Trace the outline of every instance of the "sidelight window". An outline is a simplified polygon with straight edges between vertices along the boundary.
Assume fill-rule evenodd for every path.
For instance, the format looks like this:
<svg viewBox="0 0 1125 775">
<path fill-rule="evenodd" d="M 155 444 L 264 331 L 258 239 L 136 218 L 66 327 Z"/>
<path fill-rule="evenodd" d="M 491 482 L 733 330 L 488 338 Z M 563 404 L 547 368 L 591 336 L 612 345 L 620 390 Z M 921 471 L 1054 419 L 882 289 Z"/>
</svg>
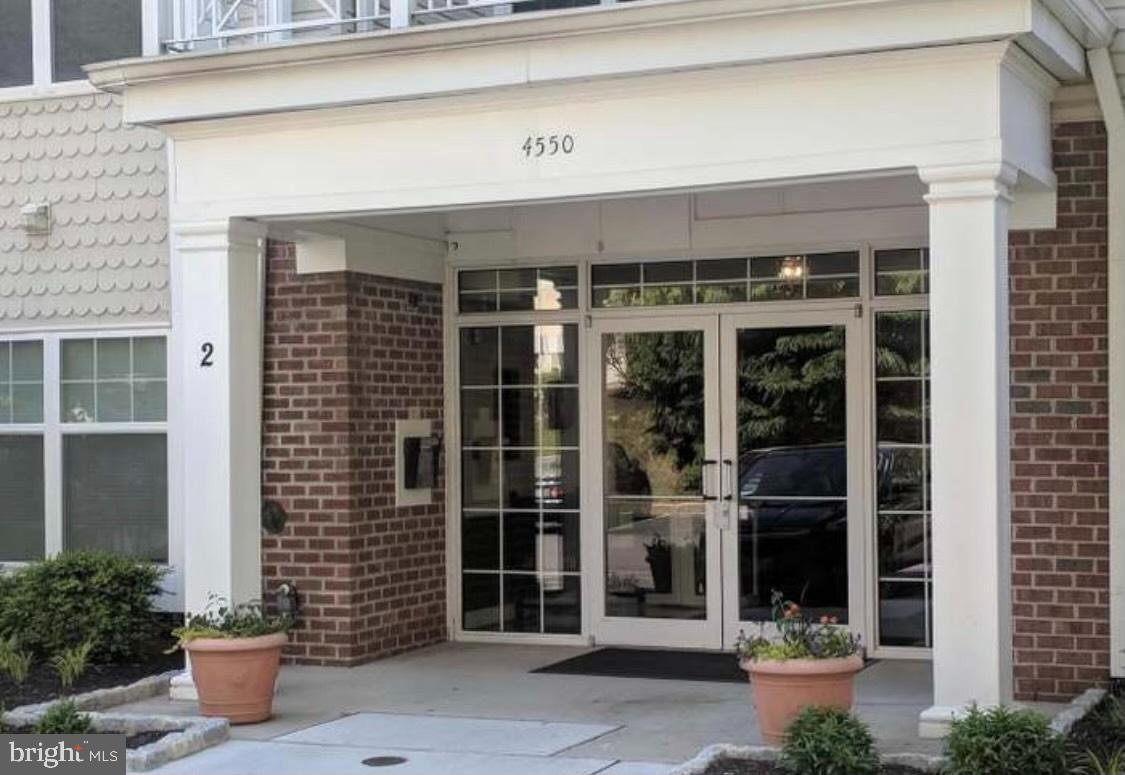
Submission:
<svg viewBox="0 0 1125 775">
<path fill-rule="evenodd" d="M 932 587 L 930 453 L 929 316 L 926 310 L 878 311 L 875 316 L 875 374 L 876 438 L 875 467 L 879 644 L 883 646 L 906 646 L 929 647 L 932 642 Z"/>
<path fill-rule="evenodd" d="M 578 633 L 581 628 L 581 577 L 579 535 L 579 464 L 578 327 L 574 324 L 470 327 L 460 330 L 463 627 L 467 630 L 536 633 Z"/>
</svg>

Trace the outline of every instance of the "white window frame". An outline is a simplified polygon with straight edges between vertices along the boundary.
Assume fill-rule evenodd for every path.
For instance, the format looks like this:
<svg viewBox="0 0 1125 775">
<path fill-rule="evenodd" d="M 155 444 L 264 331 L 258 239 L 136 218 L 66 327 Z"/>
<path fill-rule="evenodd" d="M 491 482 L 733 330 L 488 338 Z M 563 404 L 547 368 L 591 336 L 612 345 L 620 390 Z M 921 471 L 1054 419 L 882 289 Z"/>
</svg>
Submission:
<svg viewBox="0 0 1125 775">
<path fill-rule="evenodd" d="M 579 433 L 580 481 L 585 481 L 586 422 L 583 417 L 586 404 L 584 382 L 581 376 L 585 363 L 586 332 L 583 323 L 588 305 L 585 300 L 589 293 L 587 257 L 577 256 L 458 262 L 446 261 L 443 300 L 446 362 L 445 375 L 445 495 L 447 519 L 446 543 L 447 601 L 447 626 L 453 640 L 467 642 L 526 642 L 548 645 L 585 645 L 589 642 L 590 620 L 587 587 L 589 579 L 587 536 L 588 529 L 583 489 L 579 506 L 580 524 L 580 572 L 567 574 L 580 577 L 580 630 L 575 634 L 479 631 L 465 629 L 462 619 L 461 490 L 461 420 L 460 331 L 465 328 L 509 327 L 572 324 L 578 327 L 579 398 L 580 414 Z M 459 312 L 458 272 L 462 271 L 568 267 L 578 267 L 578 307 L 567 310 L 536 310 L 472 312 Z"/>
<path fill-rule="evenodd" d="M 167 347 L 170 332 L 167 327 L 131 327 L 114 329 L 70 330 L 62 332 L 16 332 L 0 334 L 0 341 L 40 341 L 43 347 L 43 417 L 41 423 L 0 424 L 0 435 L 39 435 L 43 437 L 44 457 L 44 556 L 51 557 L 63 551 L 65 531 L 63 509 L 63 438 L 68 435 L 121 434 L 157 434 L 165 436 L 169 444 L 168 495 L 167 563 L 160 565 L 168 571 L 161 584 L 163 592 L 156 599 L 156 606 L 162 610 L 179 610 L 181 594 L 182 545 L 170 498 L 172 488 L 172 445 L 167 418 L 162 422 L 63 422 L 61 414 L 61 351 L 63 342 L 73 340 L 161 337 L 166 341 L 166 382 L 169 396 L 172 390 L 169 369 L 171 355 Z M 19 567 L 28 564 L 19 562 L 2 562 L 0 568 Z"/>
<path fill-rule="evenodd" d="M 866 644 L 872 658 L 930 659 L 931 648 L 878 645 L 878 556 L 874 480 L 875 452 L 874 322 L 877 311 L 929 309 L 929 294 L 885 296 L 875 294 L 874 251 L 899 248 L 914 249 L 930 246 L 928 237 L 922 233 L 907 237 L 816 241 L 793 245 L 754 245 L 739 249 L 632 253 L 608 255 L 532 256 L 497 260 L 483 256 L 453 257 L 446 264 L 444 303 L 446 367 L 445 386 L 448 628 L 452 639 L 460 641 L 533 642 L 539 644 L 590 644 L 593 631 L 594 596 L 600 594 L 591 564 L 598 553 L 597 532 L 602 528 L 592 520 L 597 511 L 590 499 L 598 496 L 589 487 L 591 467 L 601 466 L 600 455 L 591 445 L 596 431 L 591 424 L 599 421 L 588 411 L 598 384 L 587 372 L 591 322 L 611 318 L 626 319 L 657 315 L 670 317 L 748 312 L 806 313 L 832 309 L 861 309 L 858 327 L 862 342 L 856 369 L 863 374 L 863 439 L 857 439 L 863 450 L 863 531 L 855 540 L 861 544 L 862 578 L 856 582 L 862 587 L 863 606 L 854 626 L 871 640 Z M 499 325 L 531 325 L 579 322 L 580 402 L 583 412 L 580 431 L 582 498 L 582 630 L 577 636 L 466 631 L 461 621 L 460 388 L 458 341 L 460 328 Z M 840 298 L 602 308 L 591 307 L 590 268 L 603 263 L 673 261 L 796 253 L 801 254 L 840 250 L 859 251 L 859 296 Z M 579 268 L 579 306 L 577 310 L 460 313 L 457 277 L 460 270 L 525 268 L 576 264 Z"/>
<path fill-rule="evenodd" d="M 51 0 L 31 0 L 32 58 L 32 84 L 0 88 L 0 102 L 87 95 L 99 93 L 86 79 L 53 81 L 52 13 Z M 141 4 L 142 18 L 142 56 L 153 56 L 159 53 L 159 0 L 135 0 Z"/>
</svg>

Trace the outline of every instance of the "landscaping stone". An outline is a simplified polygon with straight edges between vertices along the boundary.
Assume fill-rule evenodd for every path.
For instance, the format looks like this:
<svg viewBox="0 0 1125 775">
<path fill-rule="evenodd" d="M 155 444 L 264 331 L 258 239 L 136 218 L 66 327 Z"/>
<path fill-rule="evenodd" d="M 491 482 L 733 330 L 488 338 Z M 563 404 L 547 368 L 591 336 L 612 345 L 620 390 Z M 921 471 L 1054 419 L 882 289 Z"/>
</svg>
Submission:
<svg viewBox="0 0 1125 775">
<path fill-rule="evenodd" d="M 672 771 L 670 775 L 770 775 L 781 772 L 777 765 L 780 749 L 760 746 L 740 746 L 728 744 L 717 744 L 704 749 L 695 757 Z M 880 757 L 884 775 L 905 775 L 940 772 L 944 761 L 941 757 L 933 757 L 920 754 L 885 754 Z"/>
<path fill-rule="evenodd" d="M 227 719 L 158 715 L 122 714 L 101 711 L 119 705 L 167 693 L 170 679 L 177 672 L 173 671 L 148 677 L 124 686 L 101 689 L 70 697 L 78 708 L 89 715 L 95 731 L 124 734 L 128 737 L 148 732 L 168 732 L 154 742 L 126 751 L 126 770 L 132 772 L 147 771 L 225 741 L 229 736 L 229 724 Z M 4 714 L 3 722 L 17 728 L 33 727 L 57 700 L 20 707 Z"/>
<path fill-rule="evenodd" d="M 125 685 L 97 689 L 68 697 L 81 711 L 95 711 L 167 693 L 171 677 L 180 671 L 170 671 L 165 673 L 149 676 Z M 22 724 L 21 718 L 29 714 L 37 714 L 59 701 L 60 697 L 46 701 L 22 706 L 13 709 L 6 715 L 15 724 Z"/>
<path fill-rule="evenodd" d="M 1051 728 L 1061 734 L 1068 734 L 1076 723 L 1080 721 L 1104 699 L 1107 693 L 1101 689 L 1089 689 L 1072 701 L 1070 706 L 1056 715 L 1051 723 Z"/>
</svg>

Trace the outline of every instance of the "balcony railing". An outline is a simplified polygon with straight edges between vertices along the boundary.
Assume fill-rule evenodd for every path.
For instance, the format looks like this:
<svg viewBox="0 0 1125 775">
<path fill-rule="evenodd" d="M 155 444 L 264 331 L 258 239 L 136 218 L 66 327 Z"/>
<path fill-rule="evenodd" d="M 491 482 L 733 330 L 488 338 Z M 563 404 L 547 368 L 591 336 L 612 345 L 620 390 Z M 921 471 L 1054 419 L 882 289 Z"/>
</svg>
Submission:
<svg viewBox="0 0 1125 775">
<path fill-rule="evenodd" d="M 616 4 L 635 0 L 163 0 L 165 26 L 164 49 L 175 52 L 211 49 L 398 28 L 443 22 L 493 17 L 547 10 Z"/>
</svg>

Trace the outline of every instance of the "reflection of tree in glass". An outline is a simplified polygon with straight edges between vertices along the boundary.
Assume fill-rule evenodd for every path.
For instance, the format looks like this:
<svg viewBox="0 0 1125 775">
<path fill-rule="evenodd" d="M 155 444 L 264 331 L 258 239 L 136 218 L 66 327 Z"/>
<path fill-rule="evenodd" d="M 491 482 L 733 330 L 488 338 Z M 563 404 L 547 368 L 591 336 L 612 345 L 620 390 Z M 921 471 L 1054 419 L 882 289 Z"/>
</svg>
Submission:
<svg viewBox="0 0 1125 775">
<path fill-rule="evenodd" d="M 879 312 L 876 317 L 876 334 L 875 351 L 876 377 L 883 381 L 877 391 L 877 409 L 880 441 L 896 440 L 921 443 L 921 424 L 926 418 L 926 408 L 921 384 L 928 379 L 929 371 L 927 338 L 928 312 L 915 310 Z"/>
<path fill-rule="evenodd" d="M 876 313 L 876 373 L 877 377 L 929 376 L 928 347 L 923 347 L 923 333 L 928 323 L 928 313 L 923 311 L 888 311 Z"/>
<path fill-rule="evenodd" d="M 700 468 L 704 452 L 703 423 L 703 357 L 701 332 L 649 332 L 622 335 L 606 352 L 607 387 L 619 398 L 644 402 L 649 410 L 648 432 L 653 452 L 662 455 L 671 453 L 680 472 L 680 484 L 684 491 L 698 490 L 700 481 Z"/>
<path fill-rule="evenodd" d="M 840 326 L 785 329 L 748 329 L 739 332 L 738 391 L 739 449 L 744 451 L 779 446 L 801 446 L 842 441 L 845 437 L 845 376 L 846 362 L 844 329 Z"/>
</svg>

